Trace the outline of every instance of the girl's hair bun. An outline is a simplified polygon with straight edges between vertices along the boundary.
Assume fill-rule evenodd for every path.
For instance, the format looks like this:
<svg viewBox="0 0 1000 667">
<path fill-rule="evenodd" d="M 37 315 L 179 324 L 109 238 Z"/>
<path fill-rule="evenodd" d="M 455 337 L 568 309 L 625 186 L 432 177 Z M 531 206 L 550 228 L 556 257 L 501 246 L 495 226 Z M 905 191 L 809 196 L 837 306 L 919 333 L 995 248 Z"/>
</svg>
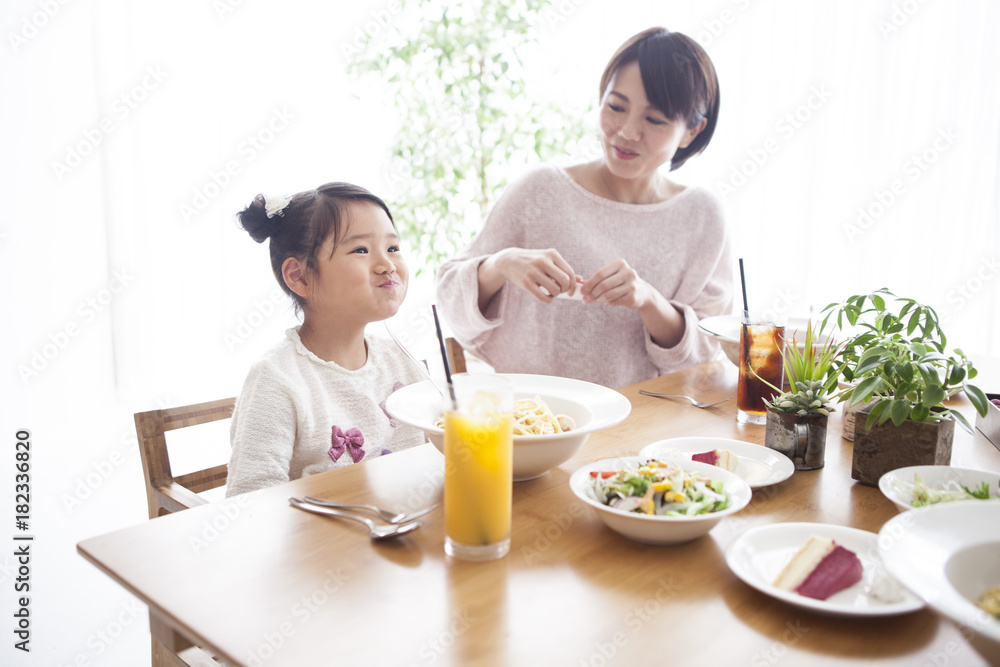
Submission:
<svg viewBox="0 0 1000 667">
<path fill-rule="evenodd" d="M 273 217 L 268 217 L 266 206 L 266 200 L 264 195 L 258 194 L 250 204 L 242 211 L 236 214 L 240 225 L 257 243 L 262 243 L 274 234 L 280 220 Z"/>
</svg>

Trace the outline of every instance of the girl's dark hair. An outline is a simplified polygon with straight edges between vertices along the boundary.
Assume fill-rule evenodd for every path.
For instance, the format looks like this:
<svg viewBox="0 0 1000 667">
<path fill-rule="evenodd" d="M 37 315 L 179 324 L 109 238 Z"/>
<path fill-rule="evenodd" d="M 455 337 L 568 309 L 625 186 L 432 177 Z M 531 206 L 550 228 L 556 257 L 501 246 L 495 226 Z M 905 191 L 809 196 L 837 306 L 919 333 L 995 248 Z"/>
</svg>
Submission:
<svg viewBox="0 0 1000 667">
<path fill-rule="evenodd" d="M 697 126 L 703 118 L 707 120 L 706 126 L 687 147 L 678 149 L 671 163 L 671 170 L 677 169 L 690 157 L 704 150 L 710 141 L 716 126 L 720 102 L 719 85 L 714 67 L 709 57 L 699 44 L 685 35 L 655 26 L 632 37 L 621 46 L 606 66 L 600 82 L 600 94 L 602 101 L 613 76 L 623 65 L 638 62 L 646 95 L 651 104 L 671 120 L 683 119 L 689 129 Z"/>
<path fill-rule="evenodd" d="M 360 186 L 339 182 L 324 184 L 316 189 L 295 194 L 281 211 L 267 215 L 267 198 L 260 194 L 242 211 L 237 214 L 238 223 L 259 244 L 270 238 L 269 248 L 272 270 L 280 286 L 295 302 L 297 312 L 304 305 L 302 299 L 287 286 L 282 275 L 282 265 L 287 258 L 293 257 L 304 263 L 308 272 L 317 272 L 319 252 L 325 241 L 333 234 L 334 250 L 342 237 L 348 206 L 358 203 L 369 203 L 382 208 L 395 228 L 392 215 L 383 200 Z"/>
</svg>

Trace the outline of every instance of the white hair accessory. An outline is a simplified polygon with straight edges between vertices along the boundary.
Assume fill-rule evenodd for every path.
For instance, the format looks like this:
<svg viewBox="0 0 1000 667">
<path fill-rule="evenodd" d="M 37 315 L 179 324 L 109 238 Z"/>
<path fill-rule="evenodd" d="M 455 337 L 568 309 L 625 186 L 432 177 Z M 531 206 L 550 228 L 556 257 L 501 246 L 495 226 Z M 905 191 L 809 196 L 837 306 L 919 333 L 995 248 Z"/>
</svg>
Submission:
<svg viewBox="0 0 1000 667">
<path fill-rule="evenodd" d="M 283 211 L 291 201 L 292 197 L 288 195 L 265 195 L 264 198 L 266 213 L 268 218 L 272 218 L 276 215 L 283 216 Z"/>
</svg>

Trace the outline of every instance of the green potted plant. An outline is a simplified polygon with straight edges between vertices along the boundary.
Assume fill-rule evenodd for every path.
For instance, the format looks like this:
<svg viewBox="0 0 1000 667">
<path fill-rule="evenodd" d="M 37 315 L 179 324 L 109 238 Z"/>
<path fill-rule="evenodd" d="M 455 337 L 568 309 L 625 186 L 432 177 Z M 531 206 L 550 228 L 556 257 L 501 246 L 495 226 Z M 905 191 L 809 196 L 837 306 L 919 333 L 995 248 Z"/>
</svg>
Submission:
<svg viewBox="0 0 1000 667">
<path fill-rule="evenodd" d="M 850 386 L 839 395 L 847 406 L 864 405 L 855 422 L 852 477 L 865 484 L 876 485 L 882 474 L 898 467 L 930 464 L 947 465 L 950 461 L 955 422 L 968 431 L 972 430 L 965 416 L 944 402 L 963 391 L 980 414 L 985 414 L 988 402 L 984 393 L 969 382 L 978 372 L 960 349 L 948 352 L 946 338 L 935 310 L 912 299 L 898 297 L 884 287 L 869 294 L 852 296 L 842 303 L 834 303 L 826 306 L 823 326 L 835 317 L 838 330 L 852 329 L 830 371 L 829 380 L 843 378 Z"/>
<path fill-rule="evenodd" d="M 786 391 L 767 383 L 777 394 L 769 401 L 765 401 L 767 408 L 767 418 L 765 430 L 765 445 L 788 456 L 794 463 L 797 470 L 817 469 L 824 465 L 826 436 L 829 413 L 834 410 L 833 403 L 835 397 L 831 392 L 837 387 L 837 377 L 831 372 L 837 353 L 833 337 L 828 337 L 822 344 L 822 331 L 816 335 L 810 318 L 806 328 L 804 345 L 800 348 L 797 340 L 786 341 L 783 352 L 784 372 L 788 389 Z"/>
</svg>

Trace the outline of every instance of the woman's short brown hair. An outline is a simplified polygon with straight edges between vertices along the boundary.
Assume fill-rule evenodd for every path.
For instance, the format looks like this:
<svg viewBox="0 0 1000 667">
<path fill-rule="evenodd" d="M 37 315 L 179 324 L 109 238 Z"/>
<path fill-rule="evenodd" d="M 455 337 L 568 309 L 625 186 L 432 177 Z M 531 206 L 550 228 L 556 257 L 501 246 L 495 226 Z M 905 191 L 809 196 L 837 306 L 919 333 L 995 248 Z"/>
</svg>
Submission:
<svg viewBox="0 0 1000 667">
<path fill-rule="evenodd" d="M 707 121 L 705 127 L 687 147 L 678 149 L 671 163 L 671 170 L 677 169 L 690 157 L 704 150 L 712 138 L 717 121 L 720 101 L 719 85 L 713 64 L 704 49 L 688 36 L 658 26 L 639 33 L 625 42 L 607 64 L 600 82 L 600 95 L 603 99 L 612 78 L 621 67 L 633 62 L 638 62 L 646 95 L 651 104 L 671 120 L 683 119 L 689 129 L 697 126 L 703 118 Z"/>
</svg>

